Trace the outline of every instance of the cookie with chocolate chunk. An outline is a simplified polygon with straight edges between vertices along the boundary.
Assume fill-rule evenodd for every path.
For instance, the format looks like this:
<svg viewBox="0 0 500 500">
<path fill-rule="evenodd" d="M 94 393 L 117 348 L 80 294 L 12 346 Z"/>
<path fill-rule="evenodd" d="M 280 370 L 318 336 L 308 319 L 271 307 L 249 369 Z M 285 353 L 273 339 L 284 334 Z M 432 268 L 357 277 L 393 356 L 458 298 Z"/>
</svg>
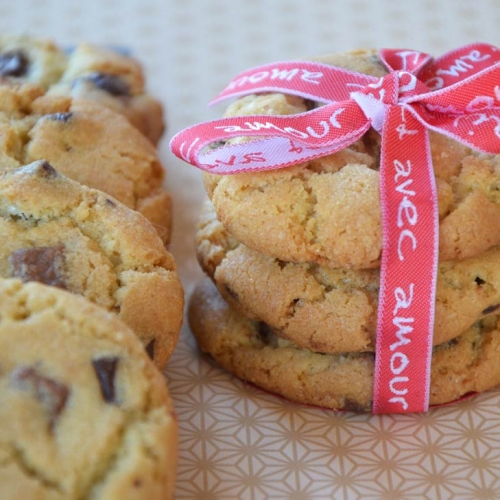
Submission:
<svg viewBox="0 0 500 500">
<path fill-rule="evenodd" d="M 66 500 L 86 498 L 105 499 L 115 498 L 130 499 L 142 498 L 163 500 L 173 498 L 177 457 L 177 422 L 164 378 L 149 359 L 142 346 L 131 330 L 116 317 L 82 298 L 61 290 L 41 284 L 1 279 L 0 284 L 0 453 L 3 461 L 0 470 L 0 498 L 5 499 L 23 499 L 46 498 Z"/>
<path fill-rule="evenodd" d="M 0 35 L 0 84 L 5 80 L 16 82 L 26 82 L 36 84 L 45 90 L 60 80 L 66 67 L 67 59 L 65 53 L 50 40 L 37 39 L 24 35 Z"/>
<path fill-rule="evenodd" d="M 196 235 L 196 251 L 201 267 L 214 281 L 224 299 L 239 313 L 254 320 L 265 322 L 280 335 L 300 346 L 318 352 L 331 352 L 374 351 L 375 346 L 379 285 L 379 269 L 365 269 L 357 270 L 325 267 L 317 264 L 286 262 L 249 249 L 232 237 L 217 219 L 212 203 L 206 202 L 202 207 Z M 498 313 L 500 306 L 500 247 L 496 246 L 478 256 L 458 261 L 439 262 L 437 274 L 434 344 L 441 344 L 459 335 L 477 321 L 490 314 Z"/>
<path fill-rule="evenodd" d="M 252 321 L 234 312 L 221 297 L 212 282 L 208 278 L 195 289 L 190 301 L 188 316 L 191 328 L 202 351 L 209 354 L 224 368 L 238 377 L 262 388 L 296 402 L 330 408 L 362 412 L 371 410 L 373 392 L 374 353 L 354 353 L 323 354 L 311 351 L 279 337 L 264 323 Z M 485 391 L 500 384 L 500 319 L 497 314 L 480 320 L 459 336 L 449 342 L 434 347 L 432 359 L 430 404 L 441 404 L 453 401 L 468 393 Z"/>
<path fill-rule="evenodd" d="M 86 43 L 81 43 L 68 53 L 51 41 L 28 36 L 0 35 L 0 84 L 31 84 L 53 96 L 69 96 L 79 100 L 95 101 L 101 106 L 109 108 L 123 115 L 155 145 L 161 137 L 165 127 L 163 115 L 163 108 L 160 102 L 146 92 L 144 72 L 140 63 L 134 58 L 106 48 Z"/>
<path fill-rule="evenodd" d="M 92 100 L 103 106 L 108 107 L 122 114 L 154 144 L 158 142 L 164 132 L 163 107 L 159 101 L 146 93 L 143 70 L 138 60 L 112 50 L 86 43 L 80 43 L 69 55 L 66 68 L 60 81 L 49 89 L 49 94 L 56 95 L 69 95 L 76 99 Z"/>
<path fill-rule="evenodd" d="M 176 345 L 183 314 L 183 291 L 172 256 L 168 253 L 153 227 L 141 214 L 126 207 L 103 192 L 86 187 L 67 178 L 58 172 L 47 161 L 39 161 L 0 174 L 0 232 L 3 241 L 0 251 L 0 277 L 8 278 L 15 277 L 26 281 L 36 281 L 64 289 L 83 296 L 92 302 L 117 315 L 134 330 L 158 366 L 162 369 Z"/>
<path fill-rule="evenodd" d="M 358 269 L 375 268 L 380 265 L 382 246 L 382 229 L 379 184 L 380 136 L 372 130 L 349 147 L 334 154 L 283 169 L 221 176 L 204 173 L 207 191 L 216 208 L 218 218 L 231 234 L 247 247 L 283 261 L 310 262 L 331 267 Z M 500 216 L 500 156 L 480 154 L 443 135 L 430 133 L 431 150 L 437 186 L 439 206 L 440 260 L 457 260 L 475 256 L 500 243 L 497 221 Z M 306 111 L 316 104 L 301 98 L 274 93 L 245 96 L 230 105 L 224 116 L 291 114 Z M 381 77 L 386 71 L 374 51 L 356 51 L 351 53 L 334 55 L 319 59 L 326 63 Z"/>
<path fill-rule="evenodd" d="M 171 197 L 164 187 L 165 171 L 159 160 L 155 147 L 122 116 L 93 102 L 79 101 L 66 97 L 50 97 L 33 92 L 33 88 L 26 85 L 0 85 L 0 170 L 43 159 L 48 161 L 61 173 L 85 185 L 102 190 L 126 205 L 142 213 L 154 225 L 165 244 L 169 243 L 171 232 Z"/>
</svg>

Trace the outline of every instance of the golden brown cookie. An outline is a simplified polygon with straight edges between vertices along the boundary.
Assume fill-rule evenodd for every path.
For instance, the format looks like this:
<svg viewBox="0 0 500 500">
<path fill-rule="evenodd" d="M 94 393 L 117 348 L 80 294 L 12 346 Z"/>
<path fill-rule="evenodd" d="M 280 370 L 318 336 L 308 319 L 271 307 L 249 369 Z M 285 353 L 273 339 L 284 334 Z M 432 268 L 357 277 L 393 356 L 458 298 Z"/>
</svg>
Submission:
<svg viewBox="0 0 500 500">
<path fill-rule="evenodd" d="M 357 411 L 367 411 L 371 410 L 374 361 L 374 353 L 326 354 L 316 353 L 298 346 L 275 335 L 265 324 L 249 320 L 233 311 L 221 297 L 212 282 L 208 278 L 195 289 L 190 301 L 189 314 L 190 326 L 202 351 L 209 354 L 225 369 L 244 380 L 296 402 L 330 408 Z M 496 314 L 476 323 L 464 333 L 447 343 L 434 347 L 432 361 L 430 404 L 440 404 L 453 401 L 468 393 L 485 391 L 500 383 L 500 317 Z"/>
<path fill-rule="evenodd" d="M 196 251 L 201 267 L 214 281 L 224 299 L 239 313 L 254 320 L 265 322 L 280 335 L 300 346 L 318 352 L 331 352 L 374 351 L 375 346 L 379 283 L 379 269 L 354 270 L 329 268 L 311 263 L 292 263 L 273 258 L 245 247 L 229 234 L 217 219 L 212 203 L 206 202 L 202 207 L 196 237 Z M 459 335 L 485 316 L 497 313 L 500 306 L 500 247 L 496 246 L 480 255 L 459 261 L 442 262 L 438 265 L 434 337 L 435 346 Z"/>
<path fill-rule="evenodd" d="M 144 72 L 138 60 L 114 50 L 82 42 L 68 53 L 51 41 L 23 35 L 0 35 L 0 84 L 11 83 L 32 84 L 50 95 L 71 97 L 80 100 L 96 101 L 100 106 L 109 108 L 123 115 L 154 144 L 157 144 L 164 131 L 163 107 L 159 101 L 146 92 Z"/>
<path fill-rule="evenodd" d="M 122 116 L 111 110 L 89 101 L 76 101 L 69 98 L 51 97 L 34 92 L 32 86 L 16 84 L 0 84 L 0 169 L 15 167 L 37 160 L 47 160 L 61 173 L 85 185 L 102 190 L 126 205 L 142 213 L 154 225 L 165 244 L 169 243 L 171 232 L 171 197 L 164 187 L 165 172 L 159 160 L 157 152 L 153 145 Z"/>
<path fill-rule="evenodd" d="M 126 207 L 103 192 L 86 187 L 61 175 L 46 161 L 38 161 L 23 167 L 0 173 L 0 232 L 2 239 L 0 254 L 0 277 L 9 278 L 16 277 L 26 281 L 37 281 L 59 287 L 80 295 L 117 315 L 134 330 L 158 366 L 162 369 L 176 345 L 183 315 L 183 291 L 172 256 L 167 252 L 153 227 L 141 214 Z"/>
<path fill-rule="evenodd" d="M 92 100 L 103 106 L 110 108 L 126 116 L 129 121 L 156 145 L 164 132 L 163 107 L 159 101 L 146 93 L 145 88 L 144 74 L 139 61 L 131 57 L 109 49 L 86 43 L 81 43 L 73 50 L 69 56 L 65 70 L 60 81 L 49 89 L 49 95 L 69 95 L 75 99 Z"/>
<path fill-rule="evenodd" d="M 15 82 L 27 82 L 35 84 L 46 90 L 51 85 L 60 80 L 66 66 L 66 54 L 50 40 L 40 39 L 35 39 L 26 35 L 0 35 L 0 78 L 4 79 L 8 79 Z"/>
<path fill-rule="evenodd" d="M 379 189 L 380 136 L 372 130 L 348 148 L 329 156 L 279 170 L 222 176 L 204 174 L 206 189 L 215 206 L 219 219 L 233 236 L 249 248 L 279 259 L 291 262 L 313 262 L 324 266 L 359 269 L 379 267 L 382 244 L 381 211 Z M 457 260 L 475 256 L 500 243 L 500 235 L 496 222 L 500 216 L 500 191 L 496 188 L 500 182 L 499 156 L 479 154 L 453 140 L 436 133 L 431 133 L 431 150 L 438 192 L 440 228 L 440 260 Z M 230 105 L 224 116 L 236 116 L 252 114 L 291 114 L 308 110 L 317 104 L 302 99 L 273 93 L 247 96 Z M 323 62 L 379 76 L 383 75 L 385 70 L 372 50 L 322 57 Z"/>
<path fill-rule="evenodd" d="M 129 328 L 113 315 L 73 294 L 37 283 L 24 284 L 18 280 L 0 280 L 0 458 L 0 498 L 7 500 L 49 499 L 70 500 L 89 498 L 98 500 L 131 499 L 165 500 L 173 497 L 177 458 L 177 422 L 164 378 L 149 359 L 140 343 Z"/>
</svg>

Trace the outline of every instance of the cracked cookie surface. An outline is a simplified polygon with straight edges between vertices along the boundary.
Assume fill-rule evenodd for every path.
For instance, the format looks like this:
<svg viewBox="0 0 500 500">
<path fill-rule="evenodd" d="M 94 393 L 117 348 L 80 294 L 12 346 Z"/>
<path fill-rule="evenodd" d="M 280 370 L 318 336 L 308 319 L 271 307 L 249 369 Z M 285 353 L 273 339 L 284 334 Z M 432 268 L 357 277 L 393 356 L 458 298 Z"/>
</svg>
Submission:
<svg viewBox="0 0 500 500">
<path fill-rule="evenodd" d="M 196 251 L 201 267 L 214 281 L 224 299 L 239 313 L 256 321 L 263 321 L 276 330 L 278 334 L 300 346 L 318 352 L 374 351 L 375 347 L 379 284 L 379 269 L 354 270 L 329 268 L 309 263 L 292 263 L 273 258 L 250 249 L 241 244 L 225 230 L 224 226 L 218 221 L 212 204 L 208 201 L 202 206 L 196 236 Z M 460 261 L 441 262 L 438 266 L 434 337 L 435 346 L 459 335 L 477 321 L 500 309 L 500 247 L 494 247 L 481 255 Z"/>
<path fill-rule="evenodd" d="M 370 411 L 372 402 L 374 353 L 328 354 L 316 353 L 298 346 L 275 335 L 265 324 L 249 320 L 233 311 L 222 298 L 212 282 L 208 278 L 197 286 L 190 300 L 188 315 L 191 328 L 202 351 L 209 354 L 224 368 L 238 377 L 257 386 L 296 402 L 329 408 L 360 412 Z M 485 318 L 451 341 L 434 347 L 432 359 L 430 404 L 441 404 L 453 401 L 468 393 L 485 391 L 500 383 L 500 366 L 498 359 L 500 352 L 500 327 L 498 315 Z"/>
<path fill-rule="evenodd" d="M 0 231 L 4 239 L 0 251 L 0 276 L 6 278 L 18 277 L 24 281 L 38 281 L 73 292 L 116 314 L 134 330 L 159 368 L 163 368 L 176 344 L 183 316 L 183 291 L 173 258 L 165 248 L 153 227 L 142 215 L 126 207 L 104 193 L 84 186 L 61 175 L 47 162 L 40 161 L 0 174 Z"/>
<path fill-rule="evenodd" d="M 163 188 L 165 172 L 153 145 L 122 116 L 93 102 L 74 100 L 67 97 L 49 97 L 40 93 L 38 89 L 26 84 L 11 84 L 5 83 L 0 86 L 0 169 L 6 169 L 43 159 L 48 161 L 63 174 L 85 185 L 104 191 L 129 207 L 142 213 L 154 225 L 163 241 L 168 244 L 171 232 L 171 199 L 169 193 Z"/>
<path fill-rule="evenodd" d="M 172 498 L 177 460 L 177 423 L 164 378 L 148 358 L 142 346 L 130 329 L 113 315 L 77 296 L 39 283 L 23 284 L 20 280 L 0 279 L 0 414 L 2 421 L 0 432 L 0 498 L 7 500 L 27 499 L 68 500 L 86 499 L 118 500 L 146 498 L 162 500 Z"/>
<path fill-rule="evenodd" d="M 221 176 L 204 173 L 206 190 L 215 206 L 219 219 L 230 233 L 249 248 L 285 261 L 312 262 L 322 265 L 355 269 L 379 267 L 382 244 L 381 211 L 379 189 L 380 136 L 371 131 L 348 148 L 329 156 L 280 170 Z M 500 217 L 500 156 L 480 154 L 444 136 L 430 132 L 431 152 L 437 186 L 440 221 L 440 260 L 457 260 L 475 256 L 500 243 L 500 234 L 495 221 Z M 247 96 L 230 105 L 224 116 L 242 116 L 254 114 L 292 114 L 309 110 L 311 102 L 280 94 L 262 94 Z M 381 77 L 385 71 L 373 51 L 359 51 L 317 58 L 327 63 Z"/>
</svg>

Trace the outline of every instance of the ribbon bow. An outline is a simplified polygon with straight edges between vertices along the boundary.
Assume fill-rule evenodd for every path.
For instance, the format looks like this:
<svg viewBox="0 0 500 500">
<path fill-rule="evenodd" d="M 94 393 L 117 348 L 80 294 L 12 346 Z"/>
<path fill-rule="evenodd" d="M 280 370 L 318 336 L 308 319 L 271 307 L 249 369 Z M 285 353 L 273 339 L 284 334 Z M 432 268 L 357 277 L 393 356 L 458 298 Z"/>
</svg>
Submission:
<svg viewBox="0 0 500 500">
<path fill-rule="evenodd" d="M 173 152 L 183 160 L 211 173 L 226 174 L 282 168 L 334 153 L 352 144 L 372 127 L 382 134 L 380 174 L 383 237 L 374 382 L 374 413 L 427 411 L 429 400 L 429 386 L 434 316 L 439 224 L 437 212 L 437 198 L 427 129 L 442 133 L 475 149 L 488 153 L 500 153 L 500 51 L 492 45 L 479 43 L 456 49 L 435 60 L 428 54 L 410 50 L 381 49 L 379 55 L 389 73 L 379 78 L 315 62 L 293 61 L 270 64 L 245 71 L 232 80 L 213 102 L 232 97 L 261 92 L 283 92 L 318 101 L 325 105 L 311 111 L 289 116 L 242 116 L 210 121 L 186 129 L 173 137 L 170 145 Z M 249 142 L 233 144 L 203 152 L 207 145 L 243 135 L 256 139 Z"/>
</svg>

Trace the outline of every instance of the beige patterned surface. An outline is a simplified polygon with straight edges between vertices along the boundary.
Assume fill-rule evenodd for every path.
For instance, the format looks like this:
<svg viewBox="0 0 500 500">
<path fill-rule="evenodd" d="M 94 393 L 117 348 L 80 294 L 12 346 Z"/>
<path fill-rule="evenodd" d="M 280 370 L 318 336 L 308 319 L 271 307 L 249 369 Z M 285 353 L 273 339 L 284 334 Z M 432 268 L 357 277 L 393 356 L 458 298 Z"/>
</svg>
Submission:
<svg viewBox="0 0 500 500">
<path fill-rule="evenodd" d="M 178 499 L 490 499 L 500 499 L 500 390 L 422 415 L 396 416 L 356 416 L 294 405 L 241 383 L 199 355 L 186 325 L 167 373 L 181 424 Z M 151 90 L 162 98 L 168 110 L 169 135 L 192 123 L 217 116 L 221 108 L 209 110 L 206 105 L 232 75 L 245 68 L 270 61 L 359 47 L 408 47 L 439 54 L 460 45 L 479 40 L 500 45 L 500 0 L 417 0 L 410 2 L 394 0 L 107 0 L 0 0 L 0 29 L 4 32 L 23 32 L 52 37 L 67 45 L 85 39 L 100 43 L 128 46 L 145 62 Z M 192 248 L 194 220 L 203 197 L 200 173 L 171 157 L 165 139 L 160 150 L 168 171 L 168 186 L 174 195 L 175 219 L 173 250 L 188 294 L 201 275 Z"/>
</svg>

